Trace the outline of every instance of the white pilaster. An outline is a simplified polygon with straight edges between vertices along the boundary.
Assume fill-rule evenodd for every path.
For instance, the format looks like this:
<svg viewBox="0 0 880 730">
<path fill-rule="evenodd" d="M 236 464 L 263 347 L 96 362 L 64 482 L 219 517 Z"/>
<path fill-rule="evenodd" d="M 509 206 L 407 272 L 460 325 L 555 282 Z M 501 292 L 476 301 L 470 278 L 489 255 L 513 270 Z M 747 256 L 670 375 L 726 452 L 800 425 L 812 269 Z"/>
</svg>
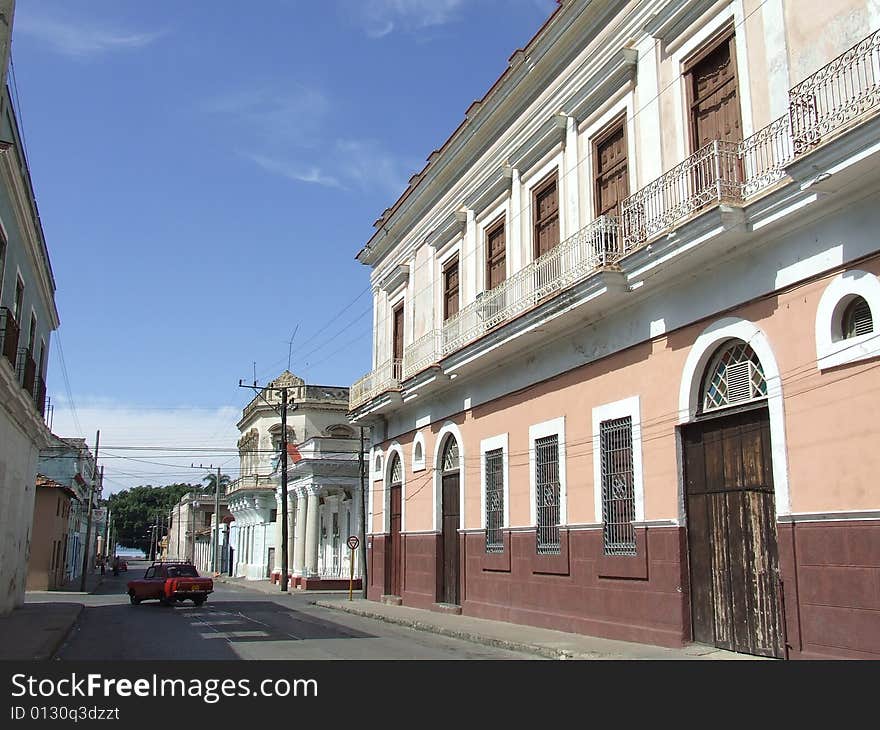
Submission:
<svg viewBox="0 0 880 730">
<path fill-rule="evenodd" d="M 319 497 L 320 487 L 314 485 L 307 487 L 307 504 L 305 552 L 305 575 L 310 577 L 317 576 L 319 533 Z"/>
<path fill-rule="evenodd" d="M 307 502 L 305 490 L 297 489 L 296 512 L 294 535 L 293 575 L 298 577 L 304 575 L 305 559 L 305 550 L 306 540 L 305 535 L 307 520 Z"/>
</svg>

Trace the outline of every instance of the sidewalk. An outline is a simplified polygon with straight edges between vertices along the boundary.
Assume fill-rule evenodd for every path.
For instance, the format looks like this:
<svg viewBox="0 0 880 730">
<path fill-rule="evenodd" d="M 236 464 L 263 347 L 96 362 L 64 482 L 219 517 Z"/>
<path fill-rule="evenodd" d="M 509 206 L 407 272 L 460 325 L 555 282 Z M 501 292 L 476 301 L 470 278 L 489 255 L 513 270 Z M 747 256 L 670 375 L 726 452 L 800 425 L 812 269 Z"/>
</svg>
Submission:
<svg viewBox="0 0 880 730">
<path fill-rule="evenodd" d="M 350 602 L 346 597 L 323 598 L 312 602 L 319 606 L 489 646 L 528 653 L 552 659 L 659 660 L 727 660 L 762 659 L 700 645 L 690 645 L 680 649 L 671 649 L 649 645 L 618 641 L 516 624 L 379 603 L 358 598 Z"/>
<path fill-rule="evenodd" d="M 44 602 L 40 603 L 27 603 L 6 616 L 0 617 L 0 660 L 49 660 L 62 644 L 84 609 L 83 604 L 67 602 Z"/>
<path fill-rule="evenodd" d="M 220 583 L 229 585 L 244 589 L 252 590 L 274 595 L 281 595 L 280 584 L 276 583 L 273 585 L 269 579 L 253 580 L 225 575 L 215 577 L 206 575 L 206 577 L 212 577 L 215 583 Z M 347 599 L 348 594 L 348 590 L 328 590 L 324 591 L 318 590 L 310 590 L 306 591 L 290 586 L 288 594 L 292 596 L 315 596 L 319 595 L 340 596 L 344 594 Z M 360 593 L 360 589 L 355 589 L 355 596 Z"/>
</svg>

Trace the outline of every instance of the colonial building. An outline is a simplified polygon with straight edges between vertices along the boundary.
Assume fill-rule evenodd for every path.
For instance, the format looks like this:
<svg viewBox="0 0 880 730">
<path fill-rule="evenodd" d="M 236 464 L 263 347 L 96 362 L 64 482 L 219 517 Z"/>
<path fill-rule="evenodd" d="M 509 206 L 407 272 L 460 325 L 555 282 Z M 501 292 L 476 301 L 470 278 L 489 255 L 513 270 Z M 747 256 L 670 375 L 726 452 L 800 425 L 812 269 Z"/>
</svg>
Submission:
<svg viewBox="0 0 880 730">
<path fill-rule="evenodd" d="M 89 538 L 90 552 L 87 564 L 91 568 L 94 564 L 98 546 L 98 538 L 104 535 L 104 522 L 98 519 L 103 511 L 97 508 L 102 495 L 102 485 L 99 472 L 95 469 L 95 459 L 84 438 L 62 438 L 50 433 L 49 445 L 40 451 L 38 465 L 39 474 L 46 479 L 61 486 L 70 492 L 72 498 L 66 517 L 66 531 L 62 584 L 77 579 L 82 575 L 83 557 L 87 529 L 90 534 Z M 91 493 L 93 508 L 91 528 L 88 525 L 88 502 Z M 39 518 L 35 508 L 34 523 Z"/>
<path fill-rule="evenodd" d="M 350 388 L 351 422 L 372 427 L 368 593 L 372 599 L 673 647 L 691 641 L 772 657 L 879 657 L 880 649 L 880 502 L 877 412 L 880 292 L 880 4 L 866 0 L 564 0 L 530 42 L 511 56 L 508 68 L 375 225 L 376 231 L 356 257 L 373 271 L 374 330 L 372 370 Z"/>
<path fill-rule="evenodd" d="M 46 391 L 45 381 L 50 335 L 59 325 L 55 301 L 55 285 L 17 118 L 5 80 L 9 55 L 14 3 L 2 0 L 0 4 L 0 556 L 0 616 L 23 604 L 34 506 L 38 451 L 48 444 L 49 431 L 44 422 Z"/>
<path fill-rule="evenodd" d="M 212 573 L 214 568 L 214 536 L 217 529 L 215 495 L 193 491 L 184 495 L 169 513 L 165 548 L 163 552 L 165 559 L 190 560 L 201 572 Z M 226 563 L 224 546 L 228 547 L 227 530 L 226 526 L 232 518 L 228 508 L 228 501 L 221 488 L 219 503 L 220 531 L 218 535 L 218 546 L 221 557 L 220 564 L 221 572 Z"/>
<path fill-rule="evenodd" d="M 228 488 L 229 507 L 234 519 L 231 526 L 234 574 L 252 579 L 270 578 L 276 582 L 281 574 L 281 516 L 280 458 L 281 428 L 280 409 L 282 386 L 288 389 L 287 437 L 288 443 L 288 571 L 294 585 L 305 589 L 347 586 L 351 567 L 347 537 L 359 534 L 362 517 L 358 455 L 361 438 L 347 422 L 348 388 L 309 385 L 286 370 L 246 406 L 238 426 L 242 436 L 238 442 L 242 475 Z M 355 556 L 355 577 L 360 575 L 358 560 Z"/>
<path fill-rule="evenodd" d="M 69 537 L 68 525 L 71 506 L 76 503 L 74 491 L 67 486 L 38 473 L 36 480 L 36 488 L 30 558 L 28 563 L 27 590 L 54 590 L 64 585 L 66 573 L 66 554 Z"/>
</svg>

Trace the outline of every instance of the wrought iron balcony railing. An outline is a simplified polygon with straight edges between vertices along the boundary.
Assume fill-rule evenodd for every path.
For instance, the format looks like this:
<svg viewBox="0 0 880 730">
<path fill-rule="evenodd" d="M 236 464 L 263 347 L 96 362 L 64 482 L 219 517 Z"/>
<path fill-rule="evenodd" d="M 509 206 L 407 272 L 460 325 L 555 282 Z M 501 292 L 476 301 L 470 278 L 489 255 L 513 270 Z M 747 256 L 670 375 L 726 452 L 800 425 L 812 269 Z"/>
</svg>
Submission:
<svg viewBox="0 0 880 730">
<path fill-rule="evenodd" d="M 29 349 L 25 348 L 20 348 L 18 355 L 18 362 L 17 371 L 19 381 L 25 391 L 33 398 L 35 393 L 36 368 L 36 364 Z"/>
<path fill-rule="evenodd" d="M 402 367 L 392 378 L 387 374 L 388 364 L 364 376 L 351 387 L 351 410 L 437 362 L 494 328 L 578 282 L 604 266 L 614 265 L 624 256 L 644 246 L 647 242 L 682 225 L 686 220 L 719 204 L 741 206 L 785 178 L 788 164 L 845 129 L 859 123 L 880 106 L 880 31 L 876 31 L 790 90 L 789 112 L 741 142 L 714 140 L 622 202 L 620 218 L 601 217 L 494 288 L 480 294 L 476 300 L 445 321 L 441 330 L 432 330 L 405 349 Z"/>
<path fill-rule="evenodd" d="M 830 135 L 856 121 L 880 102 L 880 31 L 876 31 L 792 88 L 789 93 L 790 114 L 795 154 L 800 154 L 821 143 Z"/>
<path fill-rule="evenodd" d="M 221 499 L 225 499 L 235 492 L 246 490 L 258 490 L 273 489 L 277 480 L 276 475 L 263 475 L 251 474 L 241 476 L 234 480 L 226 487 L 225 494 Z"/>
<path fill-rule="evenodd" d="M 37 410 L 42 417 L 45 417 L 47 404 L 47 395 L 46 382 L 42 375 L 37 376 L 36 386 L 34 394 L 34 403 Z"/>
<path fill-rule="evenodd" d="M 402 377 L 403 359 L 395 358 L 387 361 L 357 381 L 351 386 L 350 393 L 349 408 L 353 409 L 384 392 L 398 389 Z"/>
<path fill-rule="evenodd" d="M 17 366 L 18 342 L 20 334 L 19 327 L 11 311 L 5 307 L 0 307 L 0 337 L 2 337 L 2 356 L 6 358 L 14 370 Z"/>
</svg>

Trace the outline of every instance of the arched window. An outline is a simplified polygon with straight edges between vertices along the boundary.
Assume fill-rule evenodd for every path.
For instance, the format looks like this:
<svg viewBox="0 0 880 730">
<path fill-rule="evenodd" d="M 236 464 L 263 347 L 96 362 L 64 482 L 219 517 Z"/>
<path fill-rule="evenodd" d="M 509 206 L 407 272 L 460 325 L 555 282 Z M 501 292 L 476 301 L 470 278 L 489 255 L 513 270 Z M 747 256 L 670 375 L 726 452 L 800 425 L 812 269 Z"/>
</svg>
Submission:
<svg viewBox="0 0 880 730">
<path fill-rule="evenodd" d="M 847 306 L 843 313 L 842 322 L 842 331 L 844 339 L 848 339 L 873 332 L 873 322 L 871 310 L 867 301 L 862 296 L 856 296 Z"/>
<path fill-rule="evenodd" d="M 442 461 L 442 472 L 454 471 L 458 471 L 460 466 L 459 461 L 459 453 L 458 444 L 455 438 L 450 436 L 447 440 L 444 446 Z"/>
<path fill-rule="evenodd" d="M 423 450 L 421 442 L 416 442 L 414 448 L 414 460 L 419 461 L 423 460 Z"/>
<path fill-rule="evenodd" d="M 390 474 L 390 484 L 395 485 L 402 483 L 402 464 L 398 455 L 394 454 L 392 457 L 393 460 L 391 465 Z"/>
<path fill-rule="evenodd" d="M 382 466 L 382 454 L 377 454 L 375 460 L 375 466 L 374 470 L 377 474 L 381 474 Z"/>
<path fill-rule="evenodd" d="M 767 394 L 767 386 L 763 368 L 757 356 L 750 346 L 741 340 L 731 340 L 721 346 L 711 361 L 704 384 L 702 403 L 703 412 L 716 410 L 765 398 Z"/>
</svg>

